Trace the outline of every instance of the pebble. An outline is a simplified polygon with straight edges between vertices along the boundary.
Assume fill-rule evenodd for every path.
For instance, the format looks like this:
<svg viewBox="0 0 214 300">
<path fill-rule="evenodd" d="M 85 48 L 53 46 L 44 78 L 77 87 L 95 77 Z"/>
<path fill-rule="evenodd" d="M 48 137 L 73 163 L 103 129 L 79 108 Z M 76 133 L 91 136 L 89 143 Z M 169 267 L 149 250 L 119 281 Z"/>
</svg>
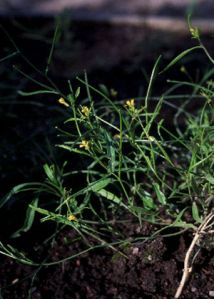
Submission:
<svg viewBox="0 0 214 300">
<path fill-rule="evenodd" d="M 20 279 L 16 278 L 11 282 L 12 285 L 17 283 L 19 280 Z"/>
<path fill-rule="evenodd" d="M 191 290 L 191 292 L 195 293 L 197 290 L 197 288 L 196 287 L 192 287 Z"/>
<path fill-rule="evenodd" d="M 214 289 L 213 291 L 209 291 L 209 296 L 213 298 L 214 298 Z"/>
<path fill-rule="evenodd" d="M 150 255 L 147 257 L 149 261 L 152 261 L 152 256 Z"/>
<path fill-rule="evenodd" d="M 136 228 L 136 233 L 140 233 L 142 228 L 143 227 L 139 226 Z"/>
<path fill-rule="evenodd" d="M 134 255 L 138 255 L 139 253 L 139 248 L 135 247 L 134 247 L 132 251 L 133 256 Z"/>
</svg>

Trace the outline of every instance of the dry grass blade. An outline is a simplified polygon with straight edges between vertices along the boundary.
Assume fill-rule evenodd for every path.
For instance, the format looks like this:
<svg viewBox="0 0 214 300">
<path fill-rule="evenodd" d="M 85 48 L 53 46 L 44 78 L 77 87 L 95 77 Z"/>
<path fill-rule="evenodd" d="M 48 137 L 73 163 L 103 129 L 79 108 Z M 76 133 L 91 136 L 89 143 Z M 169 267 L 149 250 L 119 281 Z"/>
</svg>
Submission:
<svg viewBox="0 0 214 300">
<path fill-rule="evenodd" d="M 204 220 L 198 228 L 197 232 L 196 232 L 194 237 L 188 250 L 186 253 L 185 259 L 184 262 L 184 268 L 182 278 L 180 282 L 179 286 L 176 292 L 175 297 L 177 299 L 179 298 L 190 275 L 192 271 L 192 264 L 190 260 L 195 246 L 200 239 L 202 235 L 213 232 L 210 230 L 209 230 L 214 224 L 213 220 L 214 218 L 214 214 L 212 211 L 210 214 L 206 216 Z"/>
</svg>

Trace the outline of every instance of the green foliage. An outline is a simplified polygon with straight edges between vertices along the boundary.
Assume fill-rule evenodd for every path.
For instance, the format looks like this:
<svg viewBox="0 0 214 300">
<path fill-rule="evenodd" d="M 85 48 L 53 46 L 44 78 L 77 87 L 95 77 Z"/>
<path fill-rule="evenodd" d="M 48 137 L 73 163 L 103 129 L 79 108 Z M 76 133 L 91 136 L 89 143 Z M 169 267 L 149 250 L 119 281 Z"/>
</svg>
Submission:
<svg viewBox="0 0 214 300">
<path fill-rule="evenodd" d="M 130 236 L 122 236 L 116 225 L 121 222 L 135 222 L 141 225 L 143 221 L 151 222 L 160 226 L 159 233 L 171 228 L 175 230 L 196 228 L 196 224 L 201 223 L 208 210 L 213 210 L 213 201 L 208 201 L 214 192 L 214 106 L 213 102 L 214 88 L 213 82 L 209 78 L 213 75 L 211 71 L 199 83 L 171 81 L 174 85 L 189 86 L 192 90 L 189 96 L 188 103 L 198 98 L 203 99 L 203 104 L 199 111 L 191 113 L 185 110 L 186 103 L 179 108 L 171 101 L 179 99 L 179 95 L 173 94 L 174 88 L 170 89 L 160 97 L 151 110 L 151 95 L 160 61 L 159 57 L 152 70 L 147 92 L 144 98 L 138 99 L 116 100 L 106 86 L 102 85 L 97 89 L 89 84 L 86 73 L 84 79 L 78 78 L 81 87 L 86 89 L 87 98 L 81 101 L 81 90 L 79 86 L 75 92 L 70 81 L 68 81 L 69 94 L 65 95 L 53 87 L 38 83 L 44 90 L 28 92 L 18 91 L 21 96 L 32 96 L 37 94 L 48 93 L 57 94 L 61 98 L 57 101 L 63 106 L 68 116 L 59 132 L 63 142 L 56 146 L 62 151 L 69 152 L 70 158 L 62 166 L 45 164 L 43 168 L 46 178 L 44 182 L 27 183 L 14 187 L 12 191 L 1 200 L 0 207 L 4 206 L 15 194 L 26 192 L 30 196 L 24 224 L 12 237 L 17 237 L 31 229 L 36 213 L 42 216 L 41 221 L 53 221 L 59 226 L 71 226 L 83 240 L 86 236 L 90 236 L 102 245 L 109 245 L 113 250 L 115 246 L 105 241 L 114 233 L 114 242 L 118 244 L 123 243 Z M 192 36 L 199 41 L 199 45 L 186 50 L 171 61 L 161 73 L 166 71 L 194 50 L 202 48 L 212 63 L 213 61 L 201 42 L 198 31 L 189 25 Z M 177 109 L 174 119 L 174 127 L 170 130 L 161 115 L 161 111 L 168 105 L 173 106 Z M 14 251 L 2 245 L 2 253 L 14 258 Z M 54 45 L 53 41 L 45 72 L 46 77 L 53 54 Z M 182 113 L 184 117 L 184 129 L 180 129 L 177 120 Z M 30 80 L 36 81 L 22 72 L 21 73 Z M 54 41 L 57 37 L 57 28 L 54 35 Z M 189 214 L 190 218 L 186 219 L 185 213 Z M 23 257 L 18 257 L 22 262 Z"/>
<path fill-rule="evenodd" d="M 18 237 L 24 232 L 26 232 L 30 230 L 33 224 L 35 216 L 35 211 L 31 209 L 31 205 L 36 206 L 38 205 L 38 198 L 37 198 L 35 199 L 34 199 L 28 208 L 26 214 L 26 218 L 24 223 L 22 227 L 11 236 L 14 238 Z"/>
</svg>

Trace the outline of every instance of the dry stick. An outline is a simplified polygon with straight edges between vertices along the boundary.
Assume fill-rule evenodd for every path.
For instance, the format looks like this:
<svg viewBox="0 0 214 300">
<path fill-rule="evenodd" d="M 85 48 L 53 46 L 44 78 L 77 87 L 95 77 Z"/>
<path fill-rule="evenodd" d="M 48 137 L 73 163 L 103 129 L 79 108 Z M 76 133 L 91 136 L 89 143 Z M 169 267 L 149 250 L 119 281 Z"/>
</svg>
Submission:
<svg viewBox="0 0 214 300">
<path fill-rule="evenodd" d="M 212 214 L 211 212 L 204 220 L 200 226 L 199 227 L 195 235 L 187 252 L 185 257 L 184 264 L 184 268 L 182 278 L 181 280 L 178 288 L 175 295 L 175 299 L 177 299 L 179 298 L 188 279 L 190 274 L 192 271 L 192 267 L 190 263 L 190 258 L 194 248 L 196 244 L 200 237 L 204 232 L 205 231 L 208 224 L 212 219 L 214 216 L 213 212 Z"/>
</svg>

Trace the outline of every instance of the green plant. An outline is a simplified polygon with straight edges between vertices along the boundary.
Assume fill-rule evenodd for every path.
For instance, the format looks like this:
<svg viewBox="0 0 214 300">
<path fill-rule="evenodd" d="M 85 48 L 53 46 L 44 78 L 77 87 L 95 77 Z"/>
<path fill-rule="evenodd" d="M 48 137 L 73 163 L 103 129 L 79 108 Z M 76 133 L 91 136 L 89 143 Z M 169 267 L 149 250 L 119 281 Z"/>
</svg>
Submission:
<svg viewBox="0 0 214 300">
<path fill-rule="evenodd" d="M 213 212 L 214 182 L 213 166 L 214 118 L 214 108 L 213 101 L 214 85 L 211 79 L 214 72 L 213 68 L 204 76 L 200 82 L 186 82 L 170 81 L 174 87 L 169 89 L 159 98 L 152 98 L 151 93 L 160 62 L 159 57 L 152 71 L 146 95 L 140 99 L 130 99 L 119 101 L 113 100 L 112 91 L 103 85 L 98 89 L 90 85 L 86 73 L 83 79 L 77 78 L 81 87 L 86 89 L 87 98 L 80 100 L 82 92 L 80 88 L 74 89 L 68 80 L 69 92 L 67 96 L 59 91 L 49 79 L 51 87 L 27 77 L 45 90 L 28 92 L 18 91 L 21 96 L 31 96 L 42 93 L 50 93 L 57 96 L 59 104 L 63 106 L 68 117 L 59 132 L 62 142 L 56 146 L 61 150 L 70 153 L 61 166 L 54 164 L 47 164 L 43 166 L 46 178 L 44 182 L 25 183 L 17 186 L 1 200 L 0 207 L 4 206 L 10 199 L 20 193 L 29 193 L 31 200 L 27 209 L 25 223 L 12 237 L 17 237 L 31 229 L 36 215 L 40 214 L 42 222 L 52 221 L 56 223 L 56 231 L 66 226 L 70 227 L 89 245 L 87 251 L 100 247 L 107 246 L 125 255 L 121 250 L 121 245 L 151 238 L 161 234 L 169 236 L 188 230 L 196 231 L 208 214 Z M 155 224 L 158 228 L 151 237 L 124 236 L 118 224 L 130 223 L 137 223 L 141 226 L 144 221 Z M 190 52 L 197 49 L 203 49 L 213 64 L 212 59 L 200 40 L 198 32 L 190 27 L 193 37 L 199 41 L 200 45 L 187 50 L 175 58 L 161 73 L 166 71 Z M 28 264 L 40 264 L 27 258 L 20 252 L 10 246 L 6 246 L 1 243 L 1 253 Z M 174 125 L 170 131 L 160 111 L 169 106 L 175 108 Z M 203 106 L 196 112 L 191 113 L 184 108 L 196 98 L 203 100 Z M 176 89 L 182 86 L 189 86 L 192 91 L 187 95 L 173 94 Z M 53 43 L 44 76 L 48 78 L 48 70 L 53 52 Z M 181 106 L 177 105 L 172 101 L 180 99 L 187 99 Z M 184 116 L 182 127 L 180 129 L 179 117 Z M 95 240 L 97 245 L 89 243 L 89 238 Z M 53 264 L 58 262 L 44 263 Z"/>
</svg>

